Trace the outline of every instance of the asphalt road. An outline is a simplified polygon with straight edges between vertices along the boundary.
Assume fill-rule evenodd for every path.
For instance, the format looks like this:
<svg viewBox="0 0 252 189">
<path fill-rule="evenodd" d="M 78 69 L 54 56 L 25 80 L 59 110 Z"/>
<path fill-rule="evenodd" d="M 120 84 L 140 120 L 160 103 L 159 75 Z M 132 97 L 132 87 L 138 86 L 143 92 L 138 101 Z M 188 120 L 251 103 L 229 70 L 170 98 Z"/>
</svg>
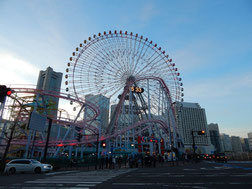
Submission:
<svg viewBox="0 0 252 189">
<path fill-rule="evenodd" d="M 109 188 L 113 189 L 145 189 L 152 188 L 150 189 L 163 188 L 223 188 L 252 188 L 252 162 L 245 163 L 233 162 L 226 163 L 202 162 L 201 163 L 180 165 L 178 166 L 169 166 L 154 168 L 134 168 L 132 169 L 126 168 L 118 170 L 116 169 L 108 170 L 110 169 L 94 171 L 77 171 L 79 170 L 64 172 L 55 172 L 47 174 L 28 174 L 0 175 L 0 188 L 13 189 L 11 188 L 20 189 L 44 189 L 42 188 L 51 189 L 61 188 L 74 189 L 105 189 Z"/>
<path fill-rule="evenodd" d="M 133 172 L 122 175 L 107 182 L 100 184 L 95 187 L 98 189 L 104 188 L 117 189 L 141 189 L 174 188 L 240 188 L 252 188 L 252 163 L 217 163 L 209 161 L 199 163 L 195 164 L 189 164 L 182 166 L 170 167 L 154 169 L 156 168 L 149 168 L 139 169 Z"/>
</svg>

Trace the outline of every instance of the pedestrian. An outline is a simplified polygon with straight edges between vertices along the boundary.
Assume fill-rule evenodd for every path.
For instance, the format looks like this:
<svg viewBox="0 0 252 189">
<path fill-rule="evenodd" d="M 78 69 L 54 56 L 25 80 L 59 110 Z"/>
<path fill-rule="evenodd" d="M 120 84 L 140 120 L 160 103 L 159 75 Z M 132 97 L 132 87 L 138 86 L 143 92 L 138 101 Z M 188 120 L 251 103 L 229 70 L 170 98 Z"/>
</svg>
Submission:
<svg viewBox="0 0 252 189">
<path fill-rule="evenodd" d="M 151 167 L 152 163 L 152 156 L 149 156 L 148 162 L 149 168 Z"/>
<path fill-rule="evenodd" d="M 153 157 L 153 166 L 155 169 L 156 165 L 156 159 L 157 161 L 155 154 Z"/>
<path fill-rule="evenodd" d="M 148 167 L 149 162 L 149 158 L 146 154 L 145 159 L 145 167 Z"/>
<path fill-rule="evenodd" d="M 125 169 L 129 163 L 129 158 L 127 154 L 125 157 Z"/>
<path fill-rule="evenodd" d="M 113 164 L 112 160 L 112 156 L 110 156 L 109 159 L 109 169 L 112 169 L 112 162 Z"/>
<path fill-rule="evenodd" d="M 74 164 L 73 159 L 72 157 L 70 160 L 70 168 L 72 168 Z"/>
<path fill-rule="evenodd" d="M 132 168 L 133 168 L 133 160 L 131 156 L 129 158 L 129 167 Z"/>
<path fill-rule="evenodd" d="M 189 162 L 189 161 L 187 153 L 185 155 L 185 160 L 188 164 Z"/>
<path fill-rule="evenodd" d="M 138 165 L 140 166 L 141 165 L 142 167 L 142 161 L 140 156 L 138 159 Z"/>
<path fill-rule="evenodd" d="M 74 158 L 73 161 L 74 168 L 75 166 L 77 169 L 77 164 L 78 162 L 76 158 Z"/>
<path fill-rule="evenodd" d="M 107 154 L 105 160 L 106 166 L 106 168 L 108 168 L 109 160 L 108 155 Z"/>
<path fill-rule="evenodd" d="M 112 168 L 115 169 L 116 161 L 116 159 L 113 155 L 112 162 Z"/>
<path fill-rule="evenodd" d="M 141 157 L 141 165 L 143 169 L 144 163 L 144 159 L 142 154 Z"/>
<path fill-rule="evenodd" d="M 103 169 L 105 158 L 104 160 L 104 156 L 101 157 L 100 165 L 100 169 Z"/>
<path fill-rule="evenodd" d="M 161 164 L 162 168 L 164 164 L 164 158 L 165 157 L 161 156 Z"/>
<path fill-rule="evenodd" d="M 118 168 L 120 169 L 121 168 L 122 160 L 122 156 L 120 155 L 118 159 Z"/>
</svg>

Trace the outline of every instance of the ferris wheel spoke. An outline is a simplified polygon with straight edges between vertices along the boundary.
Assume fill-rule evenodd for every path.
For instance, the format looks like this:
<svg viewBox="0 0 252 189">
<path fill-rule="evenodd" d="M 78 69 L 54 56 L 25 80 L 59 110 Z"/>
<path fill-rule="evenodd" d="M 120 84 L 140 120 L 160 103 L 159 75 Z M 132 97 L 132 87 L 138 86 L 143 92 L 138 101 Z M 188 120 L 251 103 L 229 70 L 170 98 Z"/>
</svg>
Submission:
<svg viewBox="0 0 252 189">
<path fill-rule="evenodd" d="M 144 43 L 143 43 L 140 51 L 135 64 L 133 69 L 133 73 L 135 73 L 135 71 L 138 65 L 140 59 L 142 55 L 143 50 L 145 46 L 146 41 L 145 39 Z M 141 38 L 139 42 L 138 51 L 140 48 L 142 40 L 141 42 L 142 39 Z"/>
<path fill-rule="evenodd" d="M 135 55 L 136 57 L 135 53 L 136 49 L 136 45 L 137 41 L 135 37 L 134 43 L 134 47 L 132 47 L 133 51 L 132 53 L 131 62 L 129 62 L 130 73 L 132 74 L 133 69 L 134 67 L 134 65 Z M 131 36 L 131 41 L 132 43 L 133 36 Z"/>
<path fill-rule="evenodd" d="M 142 72 L 146 69 L 152 64 L 156 64 L 155 63 L 154 61 L 158 58 L 159 58 L 158 54 L 156 57 L 153 57 L 155 58 L 150 61 L 147 61 L 147 64 L 140 70 L 135 74 L 141 74 L 141 72 Z M 149 58 L 148 60 L 150 60 Z"/>
<path fill-rule="evenodd" d="M 112 56 L 110 55 L 114 56 L 114 54 L 115 53 L 111 52 L 111 49 L 115 48 L 113 47 L 108 50 L 106 47 L 106 49 L 102 49 L 106 52 L 107 52 L 108 56 Z M 120 64 L 119 63 L 120 67 L 124 68 L 125 71 L 126 69 L 125 64 Z M 111 63 L 113 63 L 116 68 L 118 65 L 116 65 L 114 61 L 111 61 Z"/>
<path fill-rule="evenodd" d="M 135 68 L 134 72 L 137 74 L 136 72 L 140 70 L 142 68 L 142 64 L 143 66 L 147 61 L 146 62 L 147 58 L 146 56 L 145 58 L 147 51 L 148 53 L 148 51 L 150 47 L 148 45 L 144 45 L 143 44 L 144 48 L 143 47 L 144 53 L 139 55 Z M 145 48 L 145 51 L 144 49 Z"/>
</svg>

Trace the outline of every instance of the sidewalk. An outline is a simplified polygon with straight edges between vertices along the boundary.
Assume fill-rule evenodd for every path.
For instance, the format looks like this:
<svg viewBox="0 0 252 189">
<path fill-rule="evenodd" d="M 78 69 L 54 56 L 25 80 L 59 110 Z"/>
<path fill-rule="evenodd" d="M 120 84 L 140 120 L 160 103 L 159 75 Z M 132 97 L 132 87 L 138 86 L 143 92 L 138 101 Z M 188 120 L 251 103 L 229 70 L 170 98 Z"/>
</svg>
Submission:
<svg viewBox="0 0 252 189">
<path fill-rule="evenodd" d="M 76 165 L 78 166 L 68 167 L 63 167 L 59 169 L 54 171 L 54 172 L 71 171 L 92 171 L 96 170 L 95 167 L 95 165 L 85 166 L 80 166 Z M 169 161 L 171 162 L 158 163 L 157 161 L 155 168 L 169 167 L 180 166 L 181 166 L 189 164 L 195 164 L 195 162 L 191 161 L 188 162 L 184 161 L 173 161 L 175 162 Z M 119 167 L 117 163 L 115 166 L 115 168 L 106 168 L 105 164 L 103 169 L 98 168 L 101 166 L 97 165 L 97 171 L 102 170 L 119 170 Z M 121 169 L 132 169 L 129 166 L 128 162 L 125 167 L 125 163 L 124 163 L 121 165 Z M 138 167 L 131 167 L 134 168 L 144 168 L 148 169 L 150 167 L 148 166 L 142 165 L 138 165 Z M 154 168 L 152 163 L 150 168 Z"/>
</svg>

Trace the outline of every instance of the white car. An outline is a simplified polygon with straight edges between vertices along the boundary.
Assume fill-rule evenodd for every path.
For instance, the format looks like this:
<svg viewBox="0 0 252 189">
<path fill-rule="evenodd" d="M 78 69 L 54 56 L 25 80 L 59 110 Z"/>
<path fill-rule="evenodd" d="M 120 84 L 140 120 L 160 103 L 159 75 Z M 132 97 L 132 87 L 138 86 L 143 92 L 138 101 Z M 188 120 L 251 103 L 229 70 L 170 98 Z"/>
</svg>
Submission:
<svg viewBox="0 0 252 189">
<path fill-rule="evenodd" d="M 14 159 L 16 160 L 12 160 L 6 164 L 4 172 L 7 173 L 11 174 L 15 174 L 17 172 L 36 172 L 34 173 L 48 172 L 52 171 L 53 167 L 52 165 L 48 164 L 43 164 L 36 160 L 32 159 Z"/>
</svg>

